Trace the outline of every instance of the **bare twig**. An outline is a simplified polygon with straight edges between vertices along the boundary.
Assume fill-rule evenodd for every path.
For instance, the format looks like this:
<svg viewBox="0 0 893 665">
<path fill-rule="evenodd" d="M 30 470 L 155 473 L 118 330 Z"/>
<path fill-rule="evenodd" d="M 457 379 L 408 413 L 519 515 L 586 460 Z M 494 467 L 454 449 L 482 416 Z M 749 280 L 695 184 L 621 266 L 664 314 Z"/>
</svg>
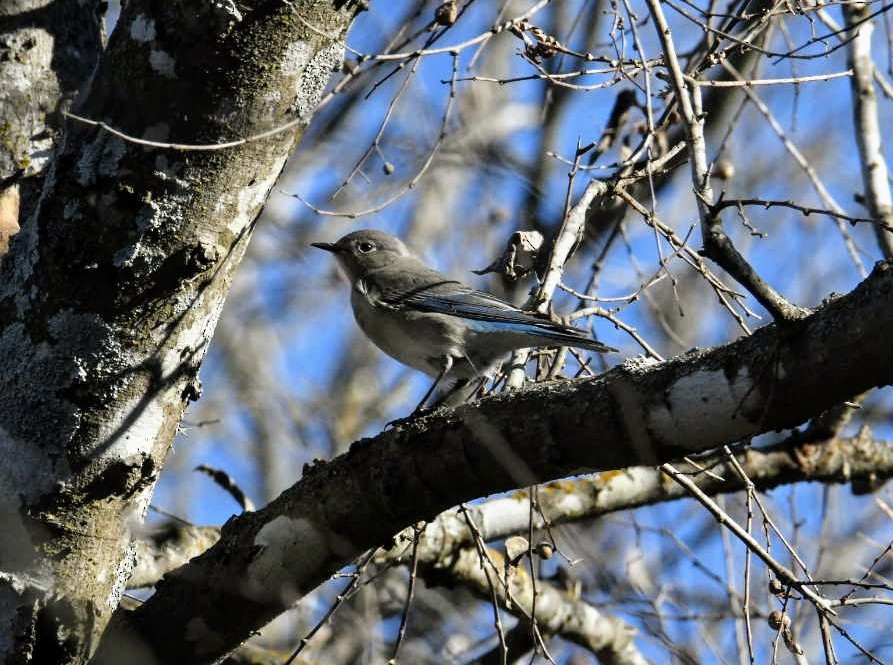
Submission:
<svg viewBox="0 0 893 665">
<path fill-rule="evenodd" d="M 647 0 L 663 50 L 681 117 L 681 121 L 691 157 L 692 180 L 698 207 L 704 246 L 703 253 L 727 271 L 753 295 L 777 320 L 789 320 L 801 318 L 807 311 L 792 304 L 766 282 L 759 275 L 737 250 L 725 232 L 718 211 L 713 208 L 713 194 L 710 182 L 699 87 L 687 88 L 685 75 L 676 55 L 675 45 L 659 0 Z"/>
<path fill-rule="evenodd" d="M 410 574 L 408 587 L 400 624 L 397 637 L 395 641 L 391 658 L 388 661 L 388 665 L 396 665 L 398 653 L 405 638 L 406 631 L 408 624 L 409 614 L 413 598 L 418 567 L 418 549 L 421 533 L 424 528 L 424 522 L 413 526 L 413 541 L 410 568 Z"/>
</svg>

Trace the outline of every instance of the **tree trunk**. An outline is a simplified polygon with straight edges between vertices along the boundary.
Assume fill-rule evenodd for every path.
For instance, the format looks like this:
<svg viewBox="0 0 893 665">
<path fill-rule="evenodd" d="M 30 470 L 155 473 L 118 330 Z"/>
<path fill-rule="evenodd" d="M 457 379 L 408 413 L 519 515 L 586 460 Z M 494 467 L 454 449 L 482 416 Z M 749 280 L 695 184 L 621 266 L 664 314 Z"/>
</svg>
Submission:
<svg viewBox="0 0 893 665">
<path fill-rule="evenodd" d="M 354 14 L 340 3 L 262 1 L 246 4 L 128 1 L 92 81 L 75 112 L 132 135 L 163 142 L 213 144 L 247 137 L 298 120 L 291 129 L 225 149 L 187 150 L 151 147 L 124 139 L 99 127 L 72 120 L 50 166 L 35 217 L 16 237 L 0 271 L 0 360 L 5 372 L 0 388 L 0 513 L 5 534 L 0 555 L 0 655 L 5 662 L 80 663 L 90 654 L 117 604 L 133 560 L 130 527 L 141 520 L 186 404 L 201 391 L 196 377 L 232 277 L 265 199 L 344 52 L 341 40 Z"/>
</svg>

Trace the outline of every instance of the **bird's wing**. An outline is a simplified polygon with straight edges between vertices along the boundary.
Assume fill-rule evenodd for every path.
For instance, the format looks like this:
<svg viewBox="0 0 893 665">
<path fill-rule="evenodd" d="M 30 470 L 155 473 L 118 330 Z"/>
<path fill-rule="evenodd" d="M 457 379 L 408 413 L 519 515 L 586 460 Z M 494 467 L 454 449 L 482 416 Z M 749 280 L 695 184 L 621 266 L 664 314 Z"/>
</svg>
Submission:
<svg viewBox="0 0 893 665">
<path fill-rule="evenodd" d="M 416 259 L 409 257 L 401 261 L 396 261 L 386 268 L 368 273 L 357 287 L 367 290 L 381 305 L 388 307 L 406 307 L 420 311 L 433 312 L 473 319 L 511 323 L 529 323 L 542 320 L 540 316 L 526 312 L 491 294 L 473 289 L 442 273 L 426 266 Z"/>
<path fill-rule="evenodd" d="M 440 284 L 435 284 L 405 293 L 401 298 L 402 302 L 416 309 L 453 315 L 476 320 L 521 324 L 544 323 L 550 321 L 542 315 L 526 312 L 491 294 L 473 289 L 454 281 Z"/>
<path fill-rule="evenodd" d="M 374 290 L 380 303 L 386 307 L 407 308 L 418 311 L 444 314 L 482 322 L 490 332 L 497 326 L 503 330 L 535 335 L 562 344 L 602 351 L 616 350 L 591 339 L 584 331 L 552 321 L 547 315 L 523 310 L 489 293 L 473 289 L 435 270 L 425 267 L 424 271 L 413 270 L 413 280 L 406 280 L 405 273 L 398 279 L 388 271 L 368 276 L 367 284 Z"/>
</svg>

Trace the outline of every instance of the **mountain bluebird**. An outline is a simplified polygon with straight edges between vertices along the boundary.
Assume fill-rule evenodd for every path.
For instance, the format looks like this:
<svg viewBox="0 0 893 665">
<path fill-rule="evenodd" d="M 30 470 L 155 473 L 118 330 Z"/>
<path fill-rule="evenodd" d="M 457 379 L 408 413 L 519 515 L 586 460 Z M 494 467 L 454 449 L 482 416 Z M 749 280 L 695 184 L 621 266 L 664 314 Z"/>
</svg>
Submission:
<svg viewBox="0 0 893 665">
<path fill-rule="evenodd" d="M 436 378 L 417 408 L 421 408 L 442 379 L 448 375 L 463 384 L 487 371 L 494 363 L 511 351 L 527 347 L 570 346 L 601 352 L 617 351 L 590 338 L 582 330 L 554 322 L 546 315 L 522 310 L 488 293 L 473 289 L 426 265 L 409 251 L 402 241 L 382 231 L 360 230 L 346 235 L 334 243 L 311 243 L 316 247 L 333 253 L 351 283 L 351 303 L 356 320 L 363 332 L 383 351 L 402 363 Z"/>
</svg>

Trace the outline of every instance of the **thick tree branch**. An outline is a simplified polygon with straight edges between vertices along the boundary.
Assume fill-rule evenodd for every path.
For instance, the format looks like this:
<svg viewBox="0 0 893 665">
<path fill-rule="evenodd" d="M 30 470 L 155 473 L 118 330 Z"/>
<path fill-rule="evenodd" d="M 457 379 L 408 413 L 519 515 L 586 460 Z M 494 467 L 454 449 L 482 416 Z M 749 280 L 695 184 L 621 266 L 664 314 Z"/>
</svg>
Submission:
<svg viewBox="0 0 893 665">
<path fill-rule="evenodd" d="M 855 492 L 877 487 L 893 476 L 893 445 L 885 441 L 872 440 L 866 429 L 858 437 L 834 439 L 821 443 L 798 443 L 794 440 L 764 449 L 748 449 L 736 455 L 738 463 L 757 490 L 766 491 L 782 485 L 812 481 L 827 483 L 852 483 Z M 563 480 L 543 485 L 537 493 L 538 510 L 532 528 L 537 529 L 596 518 L 620 511 L 682 499 L 690 496 L 682 487 L 667 482 L 666 475 L 658 468 L 641 466 L 587 476 L 570 481 Z M 529 493 L 525 490 L 504 498 L 494 499 L 466 508 L 482 539 L 488 542 L 527 532 L 530 527 Z M 450 509 L 425 526 L 418 555 L 423 559 L 467 546 L 475 540 L 466 518 Z M 712 474 L 702 474 L 691 464 L 680 462 L 676 467 L 697 478 L 699 487 L 709 495 L 744 491 L 745 484 L 726 459 L 725 453 L 719 452 L 697 462 L 701 468 L 709 468 Z M 411 535 L 411 530 L 405 530 L 395 538 L 399 548 Z"/>
<path fill-rule="evenodd" d="M 262 510 L 229 520 L 218 545 L 163 580 L 154 596 L 131 615 L 119 617 L 104 645 L 106 657 L 141 642 L 159 662 L 212 662 L 364 550 L 384 544 L 400 529 L 467 499 L 564 476 L 586 469 L 616 469 L 638 464 L 654 464 L 799 424 L 858 393 L 893 381 L 893 350 L 871 342 L 885 336 L 893 323 L 893 266 L 882 262 L 852 293 L 832 301 L 802 320 L 764 327 L 751 336 L 716 349 L 692 352 L 660 364 L 631 360 L 598 378 L 541 384 L 524 391 L 490 397 L 470 405 L 424 417 L 353 445 L 348 453 L 331 462 L 306 468 L 303 479 Z"/>
<path fill-rule="evenodd" d="M 893 445 L 886 441 L 873 439 L 868 430 L 852 438 L 835 438 L 821 442 L 799 442 L 799 433 L 786 442 L 763 449 L 748 449 L 736 455 L 737 462 L 758 491 L 767 491 L 779 486 L 801 482 L 852 483 L 854 492 L 861 493 L 879 487 L 893 476 Z M 560 480 L 541 486 L 537 499 L 538 509 L 533 518 L 533 528 L 537 529 L 596 518 L 610 513 L 687 498 L 689 494 L 681 486 L 667 483 L 665 474 L 657 467 L 641 466 L 580 477 L 572 481 Z M 166 574 L 203 552 L 219 538 L 219 527 L 178 527 L 172 526 L 137 542 L 138 559 L 129 587 L 153 586 Z M 465 509 L 483 541 L 488 542 L 527 532 L 531 525 L 527 489 L 508 496 L 469 506 Z M 449 553 L 474 542 L 474 535 L 468 525 L 468 520 L 455 510 L 447 510 L 427 524 L 422 532 L 419 553 L 420 560 L 448 557 Z M 697 460 L 701 468 L 710 468 L 711 474 L 699 474 L 697 468 L 684 462 L 675 465 L 690 475 L 697 475 L 699 487 L 709 495 L 744 491 L 745 484 L 728 462 L 724 452 Z M 411 528 L 396 535 L 394 547 L 377 556 L 386 560 L 399 556 L 412 532 Z"/>
<path fill-rule="evenodd" d="M 181 566 L 205 551 L 219 540 L 220 534 L 219 528 L 210 526 L 203 527 L 171 522 L 149 533 L 144 533 L 134 542 L 136 562 L 132 573 L 127 582 L 127 588 L 134 589 L 153 586 L 167 573 Z"/>
<path fill-rule="evenodd" d="M 893 475 L 893 445 L 873 439 L 866 428 L 855 438 L 835 438 L 819 443 L 801 442 L 799 436 L 765 449 L 748 449 L 736 455 L 737 464 L 758 490 L 766 491 L 781 485 L 810 481 L 829 483 L 852 483 L 854 491 L 860 492 L 880 486 Z M 467 507 L 463 511 L 448 510 L 424 526 L 417 552 L 421 577 L 430 585 L 443 581 L 451 587 L 462 583 L 489 602 L 491 594 L 485 564 L 471 565 L 476 556 L 475 540 L 492 541 L 529 532 L 531 513 L 526 491 Z M 621 471 L 596 474 L 571 481 L 558 481 L 542 486 L 537 498 L 538 509 L 533 516 L 533 530 L 597 517 L 616 512 L 690 497 L 681 485 L 668 483 L 664 472 L 654 467 L 633 467 Z M 632 639 L 634 633 L 623 621 L 603 613 L 581 600 L 568 597 L 546 581 L 537 581 L 538 590 L 547 595 L 547 604 L 537 600 L 538 625 L 545 633 L 557 635 L 597 652 L 602 663 L 634 662 L 640 657 Z M 218 527 L 184 527 L 173 525 L 137 542 L 138 559 L 129 586 L 148 586 L 157 583 L 162 576 L 208 548 L 220 536 Z M 708 495 L 745 490 L 745 483 L 721 451 L 698 461 L 700 468 L 710 468 L 711 474 L 702 474 L 691 464 L 680 463 L 676 466 L 696 478 L 699 488 Z M 512 603 L 506 608 L 526 623 L 530 613 L 529 598 L 531 578 L 524 573 L 511 579 Z M 380 565 L 405 562 L 415 531 L 411 527 L 395 537 L 395 546 L 377 553 L 375 559 Z M 496 585 L 505 580 L 503 555 L 491 553 L 492 565 L 499 568 Z"/>
</svg>

